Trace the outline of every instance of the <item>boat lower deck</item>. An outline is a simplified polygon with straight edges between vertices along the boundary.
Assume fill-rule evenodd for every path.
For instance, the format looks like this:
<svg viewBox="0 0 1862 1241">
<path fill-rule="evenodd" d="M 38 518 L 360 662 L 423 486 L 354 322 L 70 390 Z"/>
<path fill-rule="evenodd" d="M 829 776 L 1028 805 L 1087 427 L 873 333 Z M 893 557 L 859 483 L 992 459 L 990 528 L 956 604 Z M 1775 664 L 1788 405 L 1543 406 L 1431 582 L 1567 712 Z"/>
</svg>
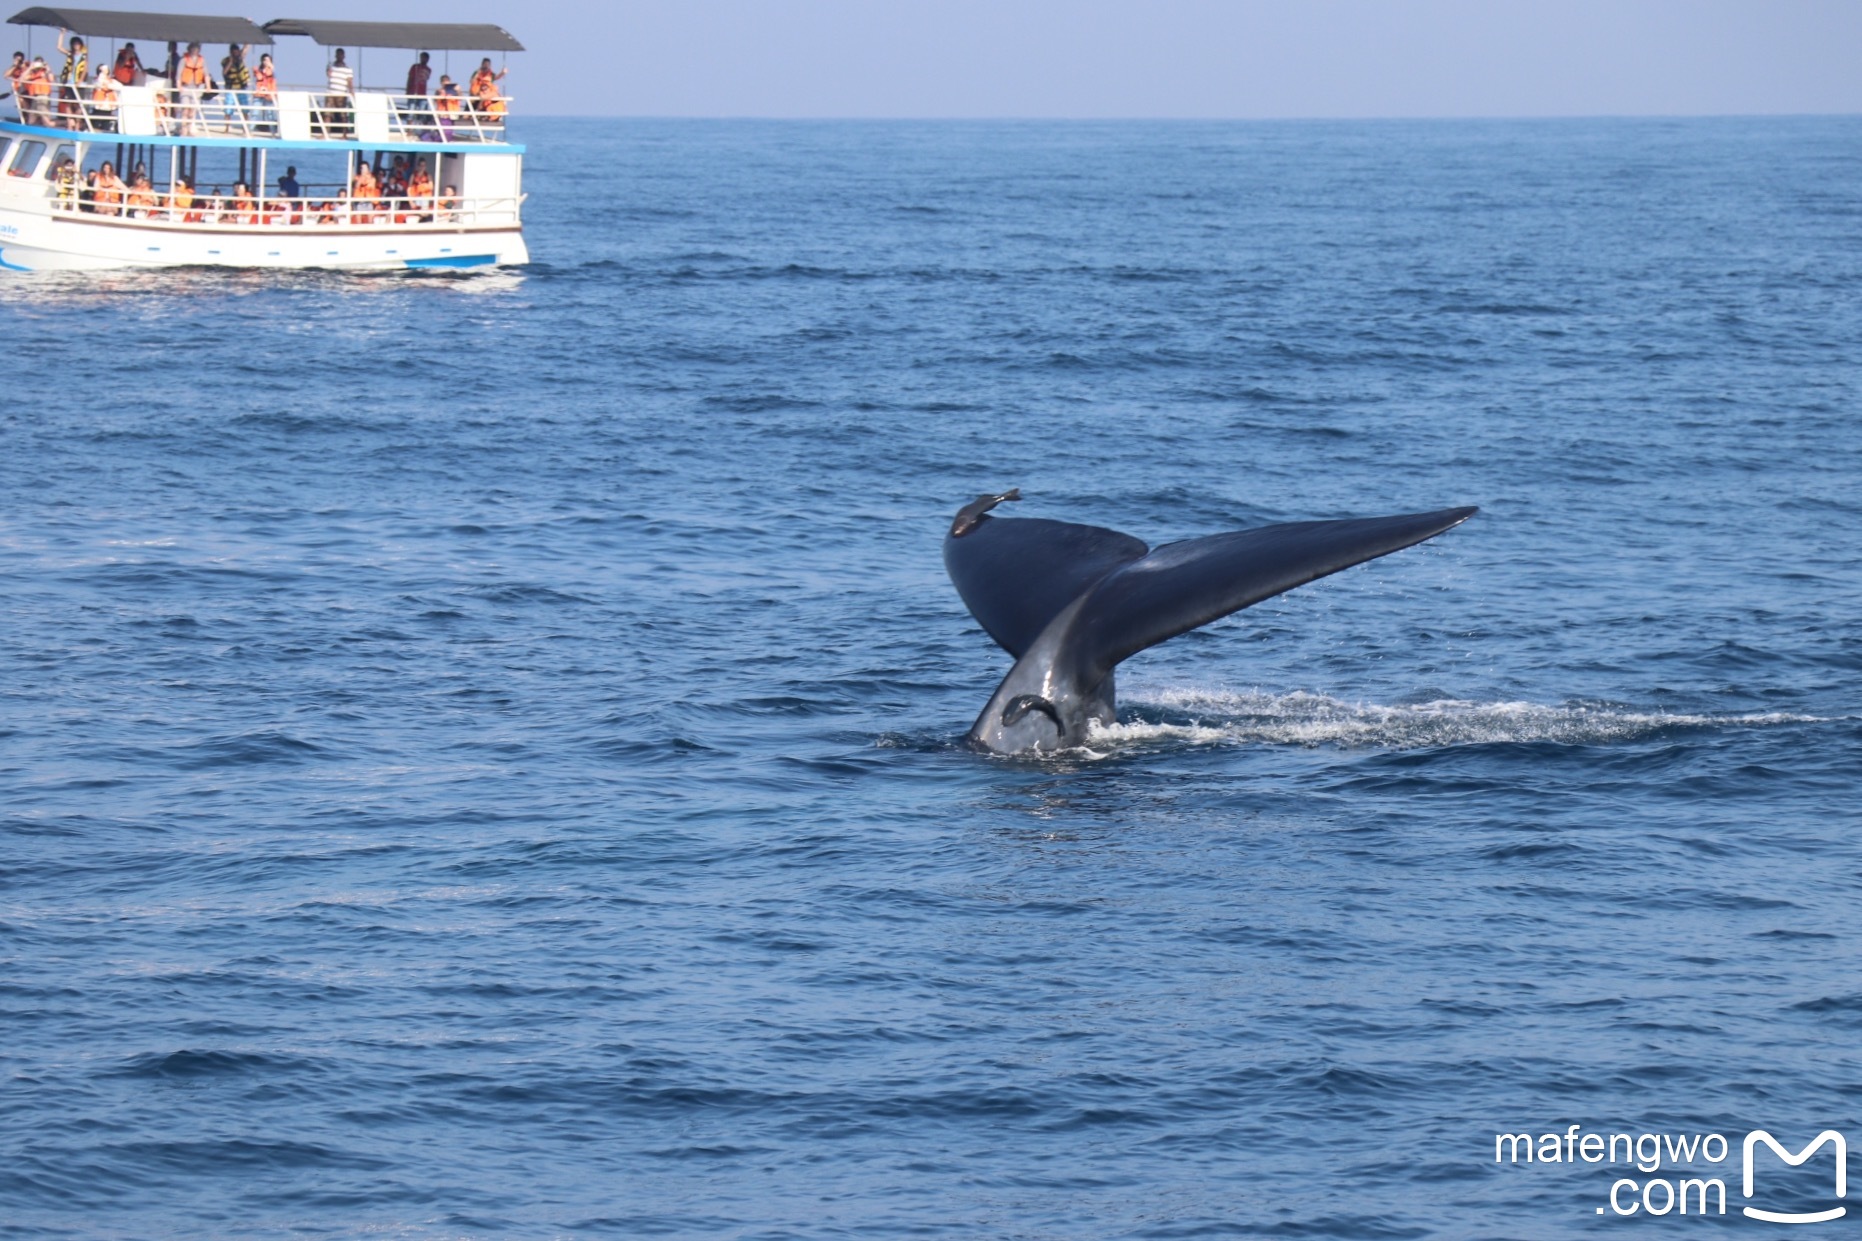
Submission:
<svg viewBox="0 0 1862 1241">
<path fill-rule="evenodd" d="M 338 149 L 202 150 L 171 141 L 122 145 L 0 123 L 0 270 L 79 270 L 131 266 L 218 266 L 264 268 L 367 268 L 512 265 L 529 261 L 522 235 L 521 152 L 511 149 L 446 152 L 393 148 L 368 152 Z"/>
<path fill-rule="evenodd" d="M 444 223 L 375 226 L 245 226 L 199 225 L 147 220 L 102 220 L 96 217 L 61 213 L 31 213 L 0 207 L 0 268 L 17 271 L 54 270 L 95 270 L 131 266 L 223 266 L 249 268 L 310 268 L 373 269 L 515 265 L 529 261 L 521 230 L 510 226 L 465 227 Z"/>
</svg>

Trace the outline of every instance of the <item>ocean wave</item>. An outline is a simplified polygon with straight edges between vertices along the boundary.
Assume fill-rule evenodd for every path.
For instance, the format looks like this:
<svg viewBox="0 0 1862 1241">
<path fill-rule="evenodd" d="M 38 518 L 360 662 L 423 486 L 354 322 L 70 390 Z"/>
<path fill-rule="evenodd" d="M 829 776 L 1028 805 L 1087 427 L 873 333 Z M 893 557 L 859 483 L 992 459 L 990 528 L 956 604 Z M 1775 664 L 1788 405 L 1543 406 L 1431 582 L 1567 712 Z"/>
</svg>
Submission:
<svg viewBox="0 0 1862 1241">
<path fill-rule="evenodd" d="M 1535 743 L 1590 745 L 1630 741 L 1677 729 L 1753 728 L 1825 721 L 1822 717 L 1792 713 L 1694 714 L 1641 710 L 1613 704 L 1578 702 L 1550 705 L 1520 701 L 1481 702 L 1453 699 L 1394 705 L 1354 702 L 1304 691 L 1282 693 L 1174 688 L 1139 693 L 1129 700 L 1142 717 L 1109 726 L 1095 726 L 1091 734 L 1094 745 L 1173 740 L 1199 744 L 1258 744 L 1410 749 L 1468 745 Z"/>
</svg>

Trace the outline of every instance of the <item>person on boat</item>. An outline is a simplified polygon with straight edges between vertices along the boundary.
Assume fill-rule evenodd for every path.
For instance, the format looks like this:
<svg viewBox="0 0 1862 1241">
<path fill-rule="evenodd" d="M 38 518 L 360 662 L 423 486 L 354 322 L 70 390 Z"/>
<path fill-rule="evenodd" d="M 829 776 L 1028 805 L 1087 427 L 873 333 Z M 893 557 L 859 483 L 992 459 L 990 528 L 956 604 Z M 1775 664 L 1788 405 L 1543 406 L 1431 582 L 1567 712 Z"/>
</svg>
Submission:
<svg viewBox="0 0 1862 1241">
<path fill-rule="evenodd" d="M 228 128 L 244 134 L 250 134 L 248 109 L 251 101 L 252 72 L 246 61 L 251 45 L 229 44 L 227 55 L 221 60 L 222 107 Z"/>
<path fill-rule="evenodd" d="M 383 196 L 389 198 L 400 198 L 406 195 L 409 171 L 405 154 L 396 154 L 393 159 L 391 166 L 382 183 Z"/>
<path fill-rule="evenodd" d="M 431 76 L 430 61 L 430 53 L 422 51 L 419 55 L 417 61 L 409 67 L 404 94 L 415 99 L 422 99 L 427 95 Z"/>
<path fill-rule="evenodd" d="M 24 51 L 14 51 L 9 69 L 6 73 L 7 88 L 9 95 L 18 93 L 21 81 L 29 68 Z"/>
<path fill-rule="evenodd" d="M 444 188 L 436 203 L 436 213 L 435 220 L 443 222 L 456 222 L 458 201 L 456 188 L 449 183 Z"/>
<path fill-rule="evenodd" d="M 112 162 L 104 161 L 98 171 L 93 200 L 96 214 L 115 217 L 121 213 L 121 205 L 126 187 L 116 173 Z"/>
<path fill-rule="evenodd" d="M 57 202 L 60 209 L 66 211 L 72 211 L 76 208 L 79 179 L 76 161 L 70 157 L 66 157 L 58 163 L 55 176 Z"/>
<path fill-rule="evenodd" d="M 407 194 L 409 210 L 415 222 L 430 222 L 432 217 L 434 185 L 428 169 L 428 162 L 424 157 L 417 160 L 407 187 Z"/>
<path fill-rule="evenodd" d="M 448 75 L 442 74 L 439 87 L 434 96 L 434 113 L 439 141 L 451 141 L 454 126 L 464 105 L 457 83 Z"/>
<path fill-rule="evenodd" d="M 81 101 L 82 90 L 89 77 L 86 41 L 81 36 L 71 36 L 68 46 L 66 40 L 69 32 L 61 27 L 56 45 L 65 58 L 59 77 L 59 97 L 58 110 L 63 128 L 82 129 L 84 112 Z"/>
<path fill-rule="evenodd" d="M 256 203 L 248 186 L 243 182 L 237 182 L 234 188 L 231 209 L 231 223 L 249 225 L 258 223 Z"/>
<path fill-rule="evenodd" d="M 262 54 L 253 79 L 253 96 L 256 106 L 255 118 L 263 132 L 276 133 L 277 125 L 277 87 L 275 66 L 272 55 L 268 52 Z"/>
<path fill-rule="evenodd" d="M 199 42 L 191 42 L 181 60 L 177 82 L 180 98 L 179 118 L 183 135 L 193 136 L 205 133 L 202 109 L 203 96 L 210 86 L 210 76 Z"/>
<path fill-rule="evenodd" d="M 126 210 L 125 215 L 131 218 L 149 218 L 153 216 L 157 205 L 157 199 L 148 177 L 144 175 L 133 178 L 125 198 Z"/>
<path fill-rule="evenodd" d="M 20 99 L 22 121 L 29 125 L 49 127 L 53 124 L 51 98 L 54 84 L 51 72 L 42 57 L 34 57 L 20 83 L 21 90 Z"/>
<path fill-rule="evenodd" d="M 197 206 L 192 187 L 184 178 L 177 176 L 173 181 L 171 190 L 167 202 L 170 218 L 185 223 L 201 223 L 203 217 Z"/>
<path fill-rule="evenodd" d="M 352 123 L 351 104 L 354 93 L 354 72 L 347 64 L 345 49 L 337 48 L 327 73 L 326 126 L 333 126 L 339 136 L 347 133 Z"/>
<path fill-rule="evenodd" d="M 503 124 L 506 106 L 497 83 L 508 74 L 508 68 L 493 72 L 491 58 L 485 57 L 470 80 L 470 90 L 477 110 L 491 125 Z"/>
<path fill-rule="evenodd" d="M 380 178 L 382 198 L 389 218 L 398 223 L 406 223 L 408 169 L 405 156 L 397 154 L 385 176 Z"/>
<path fill-rule="evenodd" d="M 297 171 L 295 165 L 287 167 L 286 172 L 277 179 L 277 184 L 281 198 L 296 200 L 302 197 L 301 186 L 296 177 Z"/>
<path fill-rule="evenodd" d="M 372 224 L 375 220 L 373 205 L 380 196 L 379 185 L 369 164 L 365 161 L 360 163 L 351 188 L 351 223 Z"/>
<path fill-rule="evenodd" d="M 82 186 L 79 192 L 78 211 L 85 213 L 94 213 L 96 208 L 96 196 L 98 177 L 96 170 L 91 170 L 84 174 Z"/>
<path fill-rule="evenodd" d="M 118 52 L 112 71 L 114 78 L 122 85 L 135 85 L 145 73 L 133 42 L 128 42 Z"/>
<path fill-rule="evenodd" d="M 118 84 L 106 69 L 100 66 L 92 89 L 89 112 L 90 128 L 97 132 L 116 132 L 116 117 L 119 104 Z"/>
</svg>

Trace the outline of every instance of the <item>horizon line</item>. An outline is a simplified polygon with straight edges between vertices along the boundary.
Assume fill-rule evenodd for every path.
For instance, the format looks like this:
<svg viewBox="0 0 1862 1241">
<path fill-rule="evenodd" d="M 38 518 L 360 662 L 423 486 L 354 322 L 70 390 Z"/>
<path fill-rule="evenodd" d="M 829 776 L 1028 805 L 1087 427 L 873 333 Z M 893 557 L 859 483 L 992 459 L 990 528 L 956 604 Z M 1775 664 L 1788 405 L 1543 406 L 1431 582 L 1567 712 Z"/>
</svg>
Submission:
<svg viewBox="0 0 1862 1241">
<path fill-rule="evenodd" d="M 1833 119 L 1862 117 L 1862 110 L 1835 112 L 1683 112 L 1479 113 L 1459 114 L 1238 116 L 1234 115 L 1122 115 L 1088 116 L 1051 114 L 954 115 L 942 114 L 879 114 L 619 113 L 563 112 L 534 113 L 517 119 L 571 119 L 637 121 L 798 122 L 1057 123 L 1374 123 L 1531 121 Z"/>
</svg>

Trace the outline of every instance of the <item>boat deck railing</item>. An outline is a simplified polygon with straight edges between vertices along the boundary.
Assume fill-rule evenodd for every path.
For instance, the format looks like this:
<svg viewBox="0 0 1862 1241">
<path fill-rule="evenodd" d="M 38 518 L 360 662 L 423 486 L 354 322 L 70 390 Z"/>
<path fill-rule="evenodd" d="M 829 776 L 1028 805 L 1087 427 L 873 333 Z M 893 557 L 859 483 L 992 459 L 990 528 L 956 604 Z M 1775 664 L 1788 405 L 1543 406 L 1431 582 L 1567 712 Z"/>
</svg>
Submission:
<svg viewBox="0 0 1862 1241">
<path fill-rule="evenodd" d="M 148 86 L 119 88 L 100 97 L 93 87 L 51 83 L 49 94 L 14 93 L 13 110 L 21 124 L 112 137 L 190 137 L 272 139 L 309 143 L 323 141 L 401 143 L 415 142 L 504 143 L 510 98 L 484 100 L 449 96 L 418 96 L 362 89 L 345 97 L 307 88 L 281 88 L 276 96 L 262 97 L 248 91 L 207 92 L 163 85 L 155 78 Z"/>
<path fill-rule="evenodd" d="M 396 232 L 425 227 L 446 229 L 519 225 L 523 195 L 466 197 L 445 194 L 386 198 L 356 198 L 338 191 L 327 195 L 309 194 L 295 198 L 269 197 L 240 201 L 225 195 L 193 195 L 191 200 L 178 202 L 172 195 L 149 193 L 140 201 L 134 189 L 111 190 L 80 186 L 68 188 L 52 200 L 52 210 L 103 223 L 212 230 L 257 229 L 285 231 L 326 231 L 333 228 Z"/>
</svg>

